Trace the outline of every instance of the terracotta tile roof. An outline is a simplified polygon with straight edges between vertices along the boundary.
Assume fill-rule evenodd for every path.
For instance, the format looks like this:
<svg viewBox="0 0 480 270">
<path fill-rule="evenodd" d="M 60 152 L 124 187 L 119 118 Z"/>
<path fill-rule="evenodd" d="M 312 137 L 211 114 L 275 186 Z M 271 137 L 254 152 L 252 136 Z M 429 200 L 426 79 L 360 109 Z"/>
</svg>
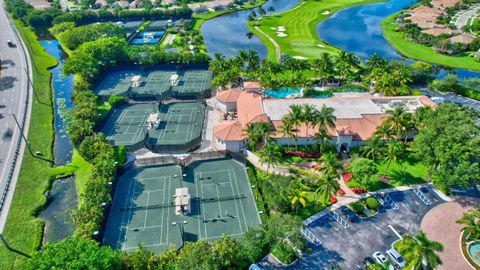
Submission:
<svg viewBox="0 0 480 270">
<path fill-rule="evenodd" d="M 455 6 L 458 3 L 462 1 L 460 0 L 433 0 L 430 2 L 432 6 L 440 8 L 443 8 Z"/>
<path fill-rule="evenodd" d="M 388 116 L 388 114 L 375 114 L 373 115 L 363 115 L 363 117 L 359 119 L 358 118 L 354 119 L 339 119 L 336 121 L 337 129 L 340 128 L 343 130 L 340 132 L 348 132 L 342 134 L 349 135 L 353 135 L 353 140 L 368 140 L 373 134 L 376 130 L 378 126 L 380 126 L 383 122 Z"/>
<path fill-rule="evenodd" d="M 437 15 L 437 16 L 445 14 L 445 13 L 443 10 L 443 9 L 436 7 L 420 6 L 413 9 L 411 9 L 409 13 L 413 15 L 413 14 L 418 15 L 427 15 L 425 16 Z"/>
<path fill-rule="evenodd" d="M 241 93 L 244 93 L 238 88 L 233 88 L 228 90 L 220 92 L 216 97 L 217 100 L 224 103 L 232 103 L 236 102 Z"/>
<path fill-rule="evenodd" d="M 223 141 L 240 141 L 244 139 L 243 134 L 243 127 L 241 123 L 237 121 L 223 121 L 218 124 L 213 128 L 214 136 L 219 139 Z"/>
<path fill-rule="evenodd" d="M 261 84 L 259 82 L 249 81 L 245 81 L 244 83 L 243 81 L 243 87 L 247 90 L 252 89 L 256 90 L 254 89 L 261 89 Z"/>
<path fill-rule="evenodd" d="M 449 38 L 448 41 L 451 43 L 461 43 L 468 44 L 474 41 L 475 39 L 472 35 L 465 33 Z"/>
<path fill-rule="evenodd" d="M 423 33 L 435 36 L 438 36 L 444 34 L 450 34 L 454 33 L 454 31 L 448 28 L 433 28 L 431 29 L 425 29 L 421 31 Z"/>
<path fill-rule="evenodd" d="M 238 121 L 243 125 L 253 122 L 268 121 L 268 116 L 264 113 L 262 103 L 262 99 L 259 94 L 253 93 L 242 92 L 239 96 L 237 100 L 237 111 Z"/>
</svg>

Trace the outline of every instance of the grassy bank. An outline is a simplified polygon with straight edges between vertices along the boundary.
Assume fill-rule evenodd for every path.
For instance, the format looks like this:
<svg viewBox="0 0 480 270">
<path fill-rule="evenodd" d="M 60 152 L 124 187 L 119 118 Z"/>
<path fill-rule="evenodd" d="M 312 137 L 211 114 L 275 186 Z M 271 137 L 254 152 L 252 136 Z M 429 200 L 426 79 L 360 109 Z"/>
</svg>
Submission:
<svg viewBox="0 0 480 270">
<path fill-rule="evenodd" d="M 50 186 L 50 176 L 49 171 L 51 163 L 31 156 L 28 151 L 25 151 L 23 158 L 20 172 L 6 224 L 2 234 L 11 247 L 25 253 L 30 254 L 40 246 L 43 226 L 43 221 L 35 216 L 42 209 L 46 201 L 44 193 Z M 54 137 L 53 122 L 53 113 L 51 83 L 51 73 L 47 70 L 57 64 L 56 59 L 45 52 L 43 47 L 39 44 L 33 31 L 23 25 L 18 21 L 14 21 L 15 25 L 26 45 L 31 56 L 32 64 L 33 82 L 38 100 L 34 97 L 32 101 L 32 108 L 28 135 L 28 139 L 34 151 L 41 151 L 46 159 L 53 159 L 52 147 Z M 4 245 L 0 245 L 0 269 L 24 269 L 26 259 L 7 250 Z"/>
<path fill-rule="evenodd" d="M 480 70 L 480 62 L 471 57 L 466 53 L 459 56 L 450 56 L 437 53 L 432 49 L 430 47 L 424 46 L 408 40 L 404 37 L 403 33 L 395 31 L 396 26 L 395 21 L 395 17 L 398 13 L 388 17 L 382 21 L 381 26 L 386 40 L 402 54 L 407 57 L 428 62 L 450 67 L 476 70 Z"/>
<path fill-rule="evenodd" d="M 265 0 L 258 0 L 256 4 L 253 5 L 246 3 L 235 9 L 229 9 L 212 12 L 205 13 L 199 14 L 193 14 L 192 17 L 193 29 L 196 30 L 200 30 L 201 25 L 206 21 L 225 14 L 239 11 L 248 9 L 252 9 L 258 7 L 262 5 L 267 1 Z"/>
<path fill-rule="evenodd" d="M 317 58 L 321 53 L 326 52 L 335 54 L 339 52 L 339 49 L 327 44 L 319 39 L 316 30 L 317 24 L 330 16 L 338 10 L 351 6 L 379 2 L 378 0 L 353 0 L 349 1 L 343 0 L 327 0 L 321 1 L 311 0 L 307 0 L 300 3 L 291 10 L 265 17 L 257 22 L 259 28 L 278 43 L 280 47 L 281 53 L 287 53 L 293 56 L 299 56 L 307 58 Z M 268 59 L 275 60 L 275 48 L 268 38 L 258 32 L 254 27 L 254 23 L 250 22 L 248 26 L 250 31 L 254 33 L 264 43 L 268 50 Z M 287 37 L 276 37 L 276 29 L 271 29 L 280 26 L 285 26 Z"/>
</svg>

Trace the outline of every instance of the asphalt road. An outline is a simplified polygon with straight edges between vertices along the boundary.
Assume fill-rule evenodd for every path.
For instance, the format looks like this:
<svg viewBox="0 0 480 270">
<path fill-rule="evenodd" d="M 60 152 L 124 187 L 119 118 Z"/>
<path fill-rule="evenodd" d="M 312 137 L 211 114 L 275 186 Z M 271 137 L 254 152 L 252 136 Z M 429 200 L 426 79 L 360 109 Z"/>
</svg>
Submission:
<svg viewBox="0 0 480 270">
<path fill-rule="evenodd" d="M 0 199 L 5 190 L 9 190 L 6 194 L 6 199 L 0 212 L 0 233 L 2 232 L 15 186 L 21 161 L 24 145 L 20 148 L 14 172 L 10 184 L 7 189 L 8 181 L 8 174 L 13 162 L 16 150 L 17 144 L 20 138 L 20 131 L 16 124 L 13 115 L 17 118 L 21 126 L 22 125 L 29 88 L 28 71 L 28 64 L 21 44 L 14 32 L 14 28 L 8 18 L 5 10 L 0 7 L 0 58 L 1 62 L 0 85 L 0 184 Z M 12 48 L 7 45 L 7 40 L 12 40 L 17 46 Z M 5 138 L 3 134 L 5 130 L 11 130 L 11 136 Z M 3 8 L 4 0 L 0 0 L 0 4 Z M 28 128 L 28 118 L 26 124 Z"/>
</svg>

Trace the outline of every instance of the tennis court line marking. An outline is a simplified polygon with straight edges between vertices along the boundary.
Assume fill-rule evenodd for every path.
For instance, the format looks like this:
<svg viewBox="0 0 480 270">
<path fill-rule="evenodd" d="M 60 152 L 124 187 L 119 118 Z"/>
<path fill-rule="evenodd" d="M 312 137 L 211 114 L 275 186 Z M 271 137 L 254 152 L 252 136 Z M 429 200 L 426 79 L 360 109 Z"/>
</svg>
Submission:
<svg viewBox="0 0 480 270">
<path fill-rule="evenodd" d="M 146 209 L 145 214 L 144 220 L 144 224 L 143 227 L 147 226 L 146 225 L 146 223 L 148 216 L 148 209 Z M 150 191 L 147 191 L 147 198 L 146 203 L 147 207 L 149 205 Z"/>
<path fill-rule="evenodd" d="M 163 225 L 153 225 L 155 226 L 151 226 L 135 227 L 127 227 L 127 230 L 130 231 L 139 230 L 150 229 L 154 228 L 163 227 Z"/>
<path fill-rule="evenodd" d="M 127 194 L 127 199 L 125 204 L 124 205 L 125 207 L 130 203 L 133 201 L 131 197 L 130 196 L 132 185 L 132 183 L 135 183 L 135 180 L 130 182 Z M 127 231 L 125 231 L 124 238 L 122 242 L 120 239 L 122 234 L 120 233 L 118 238 L 118 242 L 117 249 L 118 249 L 121 242 L 122 247 L 122 249 L 125 244 L 126 237 L 127 235 Z M 128 228 L 127 221 L 126 223 L 125 217 L 126 211 L 122 212 L 122 217 L 121 226 L 125 228 Z"/>
<path fill-rule="evenodd" d="M 238 216 L 239 216 L 239 213 L 237 203 L 237 199 L 234 200 L 235 206 L 235 208 Z M 245 223 L 245 214 L 243 210 L 243 207 L 241 202 L 239 202 L 242 209 L 243 215 L 242 217 Z M 240 220 L 239 220 L 238 224 L 240 229 L 240 232 L 243 234 L 244 231 L 243 231 Z M 232 192 L 232 194 L 235 194 L 235 192 L 233 188 L 233 184 L 231 180 L 230 184 L 232 185 L 230 185 Z M 231 175 L 230 177 L 231 170 L 228 171 L 229 179 L 232 180 Z M 238 189 L 236 194 L 240 194 L 239 190 Z M 240 217 L 237 218 L 241 219 L 240 218 Z M 247 226 L 246 229 L 248 228 Z M 235 175 L 234 176 L 235 178 Z M 236 180 L 235 181 L 236 183 Z"/>
<path fill-rule="evenodd" d="M 240 206 L 242 210 L 243 216 L 242 215 L 244 223 L 245 225 L 246 230 L 248 227 L 246 220 L 246 216 L 244 208 L 243 209 L 243 204 L 241 203 L 240 202 Z M 233 171 L 233 178 L 235 179 L 235 183 L 237 188 L 238 193 L 240 193 L 240 188 L 239 190 L 238 182 L 236 178 L 235 172 Z M 230 169 L 232 170 L 234 169 Z"/>
</svg>

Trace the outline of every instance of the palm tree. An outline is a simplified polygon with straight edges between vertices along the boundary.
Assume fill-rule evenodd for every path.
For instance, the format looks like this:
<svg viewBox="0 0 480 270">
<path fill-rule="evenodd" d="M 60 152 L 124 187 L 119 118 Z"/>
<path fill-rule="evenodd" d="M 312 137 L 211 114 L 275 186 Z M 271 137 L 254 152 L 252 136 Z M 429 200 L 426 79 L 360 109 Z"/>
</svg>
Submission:
<svg viewBox="0 0 480 270">
<path fill-rule="evenodd" d="M 260 63 L 260 59 L 256 50 L 250 49 L 247 52 L 247 56 L 248 66 L 247 70 L 250 71 L 251 71 L 258 68 Z"/>
<path fill-rule="evenodd" d="M 319 58 L 314 60 L 313 63 L 313 68 L 315 72 L 315 75 L 321 78 L 321 79 L 326 77 L 329 74 L 333 73 L 333 63 L 329 53 L 322 53 Z"/>
<path fill-rule="evenodd" d="M 328 133 L 328 131 L 324 129 L 319 130 L 315 135 L 315 143 L 319 145 L 319 151 L 322 152 L 325 150 L 325 147 L 329 141 L 330 141 L 331 137 Z"/>
<path fill-rule="evenodd" d="M 393 131 L 397 139 L 400 139 L 401 134 L 402 135 L 406 138 L 408 134 L 408 129 L 407 129 L 409 124 L 407 120 L 408 118 L 407 113 L 404 107 L 402 106 L 398 106 L 392 111 L 389 112 L 392 113 L 388 116 L 384 123 L 386 125 Z"/>
<path fill-rule="evenodd" d="M 247 38 L 250 39 L 255 35 L 253 33 L 249 31 L 249 32 L 246 33 Z"/>
<path fill-rule="evenodd" d="M 303 113 L 302 106 L 297 104 L 290 105 L 290 110 L 286 116 L 288 120 L 289 121 L 294 125 L 296 130 L 297 130 L 297 134 L 298 136 L 299 127 L 298 129 L 299 126 L 302 122 L 302 115 Z"/>
<path fill-rule="evenodd" d="M 261 6 L 258 8 L 258 13 L 260 16 L 261 17 L 265 16 L 266 12 L 264 8 Z"/>
<path fill-rule="evenodd" d="M 272 167 L 280 162 L 282 155 L 280 146 L 275 143 L 271 142 L 269 143 L 268 143 L 260 150 L 259 155 L 260 159 L 259 160 L 261 164 L 266 164 L 267 166 L 267 173 L 268 175 L 269 168 Z"/>
<path fill-rule="evenodd" d="M 316 191 L 315 191 L 317 195 L 317 200 L 319 201 L 325 206 L 329 199 L 332 194 L 336 194 L 336 193 L 340 188 L 340 186 L 338 182 L 336 177 L 333 175 L 324 175 L 320 180 L 315 183 L 317 187 Z"/>
<path fill-rule="evenodd" d="M 383 174 L 383 178 L 385 178 L 386 173 L 388 170 L 392 162 L 396 162 L 400 159 L 404 149 L 403 150 L 403 145 L 397 141 L 390 141 L 387 145 L 385 152 L 385 155 L 383 159 L 386 164 L 386 166 Z"/>
<path fill-rule="evenodd" d="M 316 124 L 316 122 L 315 120 L 317 116 L 318 112 L 314 105 L 309 104 L 305 104 L 304 106 L 303 104 L 302 117 L 302 122 L 304 122 L 306 126 L 306 135 L 308 138 L 308 133 L 310 124 L 314 125 L 313 128 Z"/>
<path fill-rule="evenodd" d="M 331 152 L 327 152 L 329 153 L 325 153 L 321 156 L 320 161 L 323 163 L 318 167 L 318 171 L 320 171 L 324 176 L 329 175 L 334 177 L 338 174 L 338 170 L 340 170 L 341 166 L 335 153 Z"/>
<path fill-rule="evenodd" d="M 275 8 L 272 6 L 271 6 L 266 10 L 268 11 L 270 15 L 275 11 Z"/>
<path fill-rule="evenodd" d="M 370 71 L 376 68 L 380 68 L 383 69 L 388 65 L 388 61 L 384 58 L 380 56 L 376 53 L 374 53 L 368 60 L 367 58 L 366 64 L 368 68 Z"/>
<path fill-rule="evenodd" d="M 297 213 L 300 206 L 303 208 L 305 208 L 307 204 L 308 200 L 308 193 L 309 195 L 308 188 L 302 183 L 301 179 L 298 179 L 295 185 L 289 191 L 289 197 L 291 204 L 292 209 L 295 209 Z"/>
<path fill-rule="evenodd" d="M 246 137 L 247 139 L 248 147 L 251 149 L 256 149 L 256 147 L 258 144 L 260 140 L 260 135 L 258 129 L 254 123 L 248 123 L 243 130 L 243 137 Z"/>
<path fill-rule="evenodd" d="M 319 130 L 328 130 L 328 128 L 332 128 L 332 129 L 336 127 L 335 120 L 336 122 L 336 118 L 333 113 L 335 109 L 327 107 L 324 104 L 321 109 L 316 115 L 316 120 L 315 118 L 316 125 L 320 126 L 319 127 Z"/>
<path fill-rule="evenodd" d="M 360 152 L 363 157 L 368 158 L 374 161 L 380 156 L 383 148 L 383 143 L 381 139 L 377 136 L 373 136 L 373 137 L 366 141 L 365 144 L 360 147 Z"/>
<path fill-rule="evenodd" d="M 392 131 L 389 125 L 382 123 L 377 129 L 374 134 L 373 136 L 378 138 L 382 140 L 391 140 L 392 138 Z"/>
<path fill-rule="evenodd" d="M 419 231 L 416 236 L 405 236 L 398 247 L 398 251 L 403 254 L 408 265 L 412 267 L 411 269 L 419 270 L 422 269 L 434 269 L 443 263 L 435 252 L 441 252 L 443 248 L 442 244 L 438 242 L 429 240 L 426 235 L 423 231 Z"/>
<path fill-rule="evenodd" d="M 463 214 L 463 217 L 456 221 L 458 222 L 456 223 L 464 225 L 463 230 L 464 231 L 468 233 L 467 238 L 468 239 L 476 240 L 480 238 L 480 211 L 476 209 L 473 209 Z"/>
<path fill-rule="evenodd" d="M 290 139 L 294 138 L 295 140 L 295 146 L 296 144 L 296 135 L 298 131 L 299 130 L 295 128 L 292 122 L 292 121 L 288 120 L 291 119 L 287 117 L 283 117 L 282 122 L 282 126 L 280 126 L 280 133 Z M 290 142 L 289 140 L 289 144 L 290 146 Z"/>
</svg>

